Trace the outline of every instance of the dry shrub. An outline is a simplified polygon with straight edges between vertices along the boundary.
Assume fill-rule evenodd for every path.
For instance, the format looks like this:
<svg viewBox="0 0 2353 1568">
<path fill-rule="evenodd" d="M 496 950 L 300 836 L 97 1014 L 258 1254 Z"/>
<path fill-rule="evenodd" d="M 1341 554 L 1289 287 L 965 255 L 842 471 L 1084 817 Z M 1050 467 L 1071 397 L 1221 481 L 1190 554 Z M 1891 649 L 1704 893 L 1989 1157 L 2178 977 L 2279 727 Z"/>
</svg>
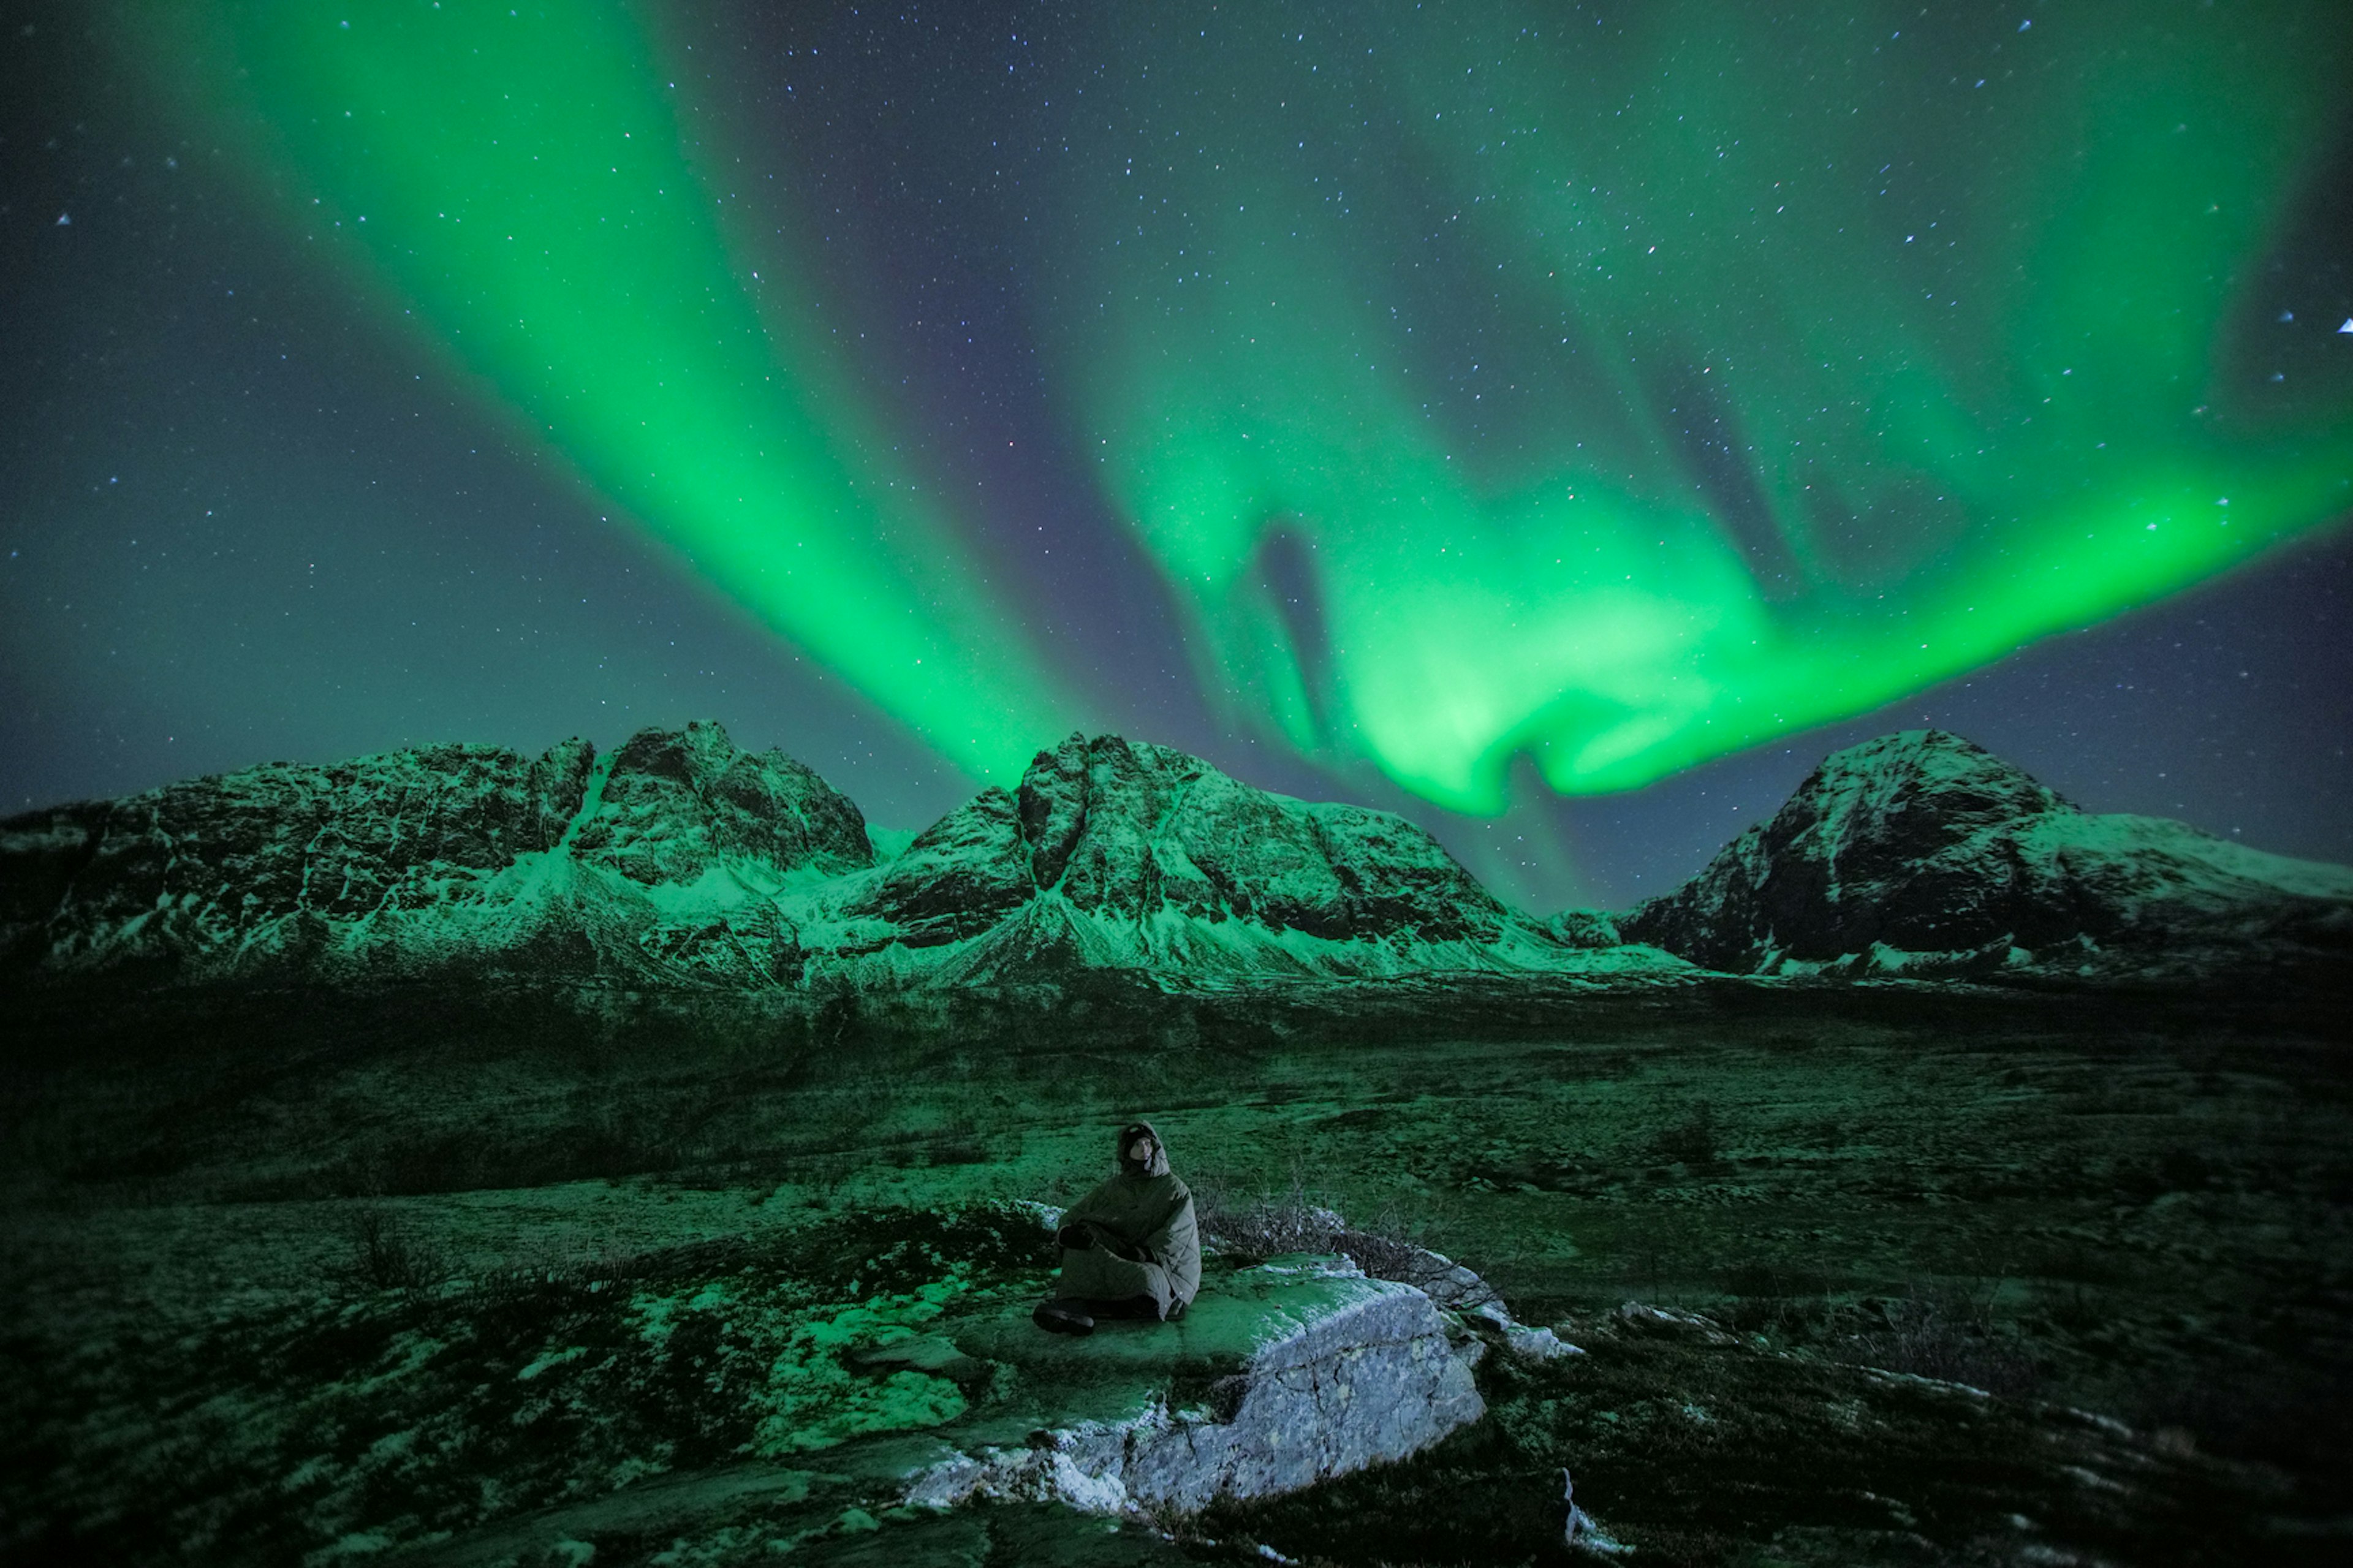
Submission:
<svg viewBox="0 0 2353 1568">
<path fill-rule="evenodd" d="M 1885 1326 L 1850 1336 L 1838 1346 L 1839 1358 L 1850 1363 L 1971 1386 L 2010 1397 L 2031 1394 L 2041 1378 L 2031 1358 L 2015 1340 L 2000 1331 L 1990 1308 L 1999 1281 L 1977 1293 L 1955 1288 L 1915 1288 L 1909 1296 L 1884 1304 Z"/>
<path fill-rule="evenodd" d="M 1377 1229 L 1353 1229 L 1337 1209 L 1314 1201 L 1297 1174 L 1287 1191 L 1233 1204 L 1215 1184 L 1196 1190 L 1197 1211 L 1205 1241 L 1237 1259 L 1254 1262 L 1288 1253 L 1335 1254 L 1347 1257 L 1370 1277 L 1425 1286 L 1434 1271 L 1430 1252 L 1385 1226 Z"/>
<path fill-rule="evenodd" d="M 360 1210 L 352 1224 L 353 1260 L 351 1273 L 359 1283 L 378 1289 L 417 1289 L 435 1285 L 449 1276 L 446 1259 L 436 1247 L 411 1236 L 399 1218 L 378 1206 L 369 1205 Z"/>
<path fill-rule="evenodd" d="M 1342 1215 L 1334 1208 L 1313 1202 L 1301 1177 L 1295 1173 L 1287 1192 L 1264 1194 L 1240 1202 L 1233 1201 L 1217 1183 L 1208 1183 L 1195 1188 L 1196 1212 L 1204 1240 L 1228 1254 L 1252 1262 L 1288 1253 L 1332 1253 L 1341 1250 L 1339 1243 L 1347 1227 Z"/>
</svg>

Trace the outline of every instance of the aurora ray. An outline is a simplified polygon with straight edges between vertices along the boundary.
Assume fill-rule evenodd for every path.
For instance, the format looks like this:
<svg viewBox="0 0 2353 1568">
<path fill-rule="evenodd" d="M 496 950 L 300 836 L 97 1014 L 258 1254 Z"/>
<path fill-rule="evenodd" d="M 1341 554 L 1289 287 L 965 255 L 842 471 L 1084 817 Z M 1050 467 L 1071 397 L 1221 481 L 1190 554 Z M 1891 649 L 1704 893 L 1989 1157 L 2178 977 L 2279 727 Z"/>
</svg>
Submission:
<svg viewBox="0 0 2353 1568">
<path fill-rule="evenodd" d="M 2327 165 L 2348 67 L 2346 30 L 2315 5 L 2206 10 L 2079 5 L 2024 26 L 1978 8 L 1885 5 L 1796 18 L 1700 3 L 1666 6 L 1168 7 L 1099 7 L 1098 58 L 1149 61 L 1071 105 L 1061 291 L 1039 315 L 1088 445 L 1104 452 L 1113 501 L 1190 609 L 1205 682 L 1311 753 L 1372 763 L 1406 787 L 1456 809 L 1497 810 L 1511 756 L 1526 751 L 1556 790 L 1619 791 L 1781 732 L 1851 715 L 2198 580 L 2353 505 L 2353 373 L 2326 364 L 2284 397 L 2238 363 L 2252 286 Z"/>
<path fill-rule="evenodd" d="M 636 17 L 621 5 L 512 7 L 468 0 L 322 8 L 294 0 L 227 0 L 201 13 L 150 12 L 144 35 L 169 42 L 161 70 L 187 83 L 218 124 L 258 123 L 269 161 L 308 198 L 312 230 L 344 239 L 365 258 L 387 310 L 408 311 L 510 411 L 723 591 L 830 667 L 969 774 L 1016 772 L 1036 744 L 1071 727 L 1078 706 L 1039 662 L 912 467 L 893 458 L 788 238 L 764 257 L 723 226 L 706 170 L 690 161 L 670 82 Z"/>
</svg>

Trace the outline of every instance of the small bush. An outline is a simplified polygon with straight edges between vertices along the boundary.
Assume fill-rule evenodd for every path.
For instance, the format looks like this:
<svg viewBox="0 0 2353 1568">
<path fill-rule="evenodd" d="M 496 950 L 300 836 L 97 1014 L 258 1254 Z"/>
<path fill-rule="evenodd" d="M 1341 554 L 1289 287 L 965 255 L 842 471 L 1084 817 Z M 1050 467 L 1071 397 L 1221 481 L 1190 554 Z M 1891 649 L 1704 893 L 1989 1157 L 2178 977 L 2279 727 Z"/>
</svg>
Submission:
<svg viewBox="0 0 2353 1568">
<path fill-rule="evenodd" d="M 1838 1358 L 1852 1363 L 1968 1385 L 2009 1397 L 2031 1395 L 2041 1380 L 2033 1361 L 2016 1341 L 1998 1331 L 1990 1307 L 1999 1281 L 1979 1295 L 1955 1289 L 1915 1289 L 1909 1297 L 1884 1303 L 1885 1327 L 1851 1336 L 1837 1346 Z"/>
<path fill-rule="evenodd" d="M 1196 1212 L 1204 1240 L 1224 1252 L 1251 1261 L 1293 1252 L 1330 1253 L 1341 1250 L 1340 1242 L 1347 1228 L 1343 1217 L 1336 1210 L 1313 1203 L 1296 1174 L 1287 1193 L 1263 1195 L 1237 1205 L 1213 1184 L 1196 1190 Z"/>
<path fill-rule="evenodd" d="M 1385 1228 L 1368 1230 L 1351 1227 L 1336 1209 L 1313 1202 L 1297 1176 L 1286 1194 L 1261 1196 L 1241 1206 L 1229 1204 L 1213 1188 L 1197 1194 L 1197 1210 L 1205 1240 L 1230 1257 L 1253 1262 L 1287 1253 L 1314 1253 L 1345 1255 L 1369 1277 L 1426 1287 L 1437 1270 L 1428 1249 Z"/>
<path fill-rule="evenodd" d="M 353 1276 L 358 1282 L 376 1289 L 416 1289 L 438 1283 L 449 1276 L 446 1259 L 436 1247 L 412 1237 L 397 1218 L 379 1207 L 371 1206 L 362 1209 L 353 1222 Z"/>
</svg>

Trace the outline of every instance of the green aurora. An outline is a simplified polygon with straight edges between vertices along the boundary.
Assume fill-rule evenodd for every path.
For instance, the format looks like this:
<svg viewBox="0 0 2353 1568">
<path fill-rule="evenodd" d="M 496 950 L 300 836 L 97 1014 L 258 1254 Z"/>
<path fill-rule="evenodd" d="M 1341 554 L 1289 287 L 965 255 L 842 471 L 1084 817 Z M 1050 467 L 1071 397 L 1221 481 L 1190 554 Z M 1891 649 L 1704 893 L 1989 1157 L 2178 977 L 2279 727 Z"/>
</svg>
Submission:
<svg viewBox="0 0 2353 1568">
<path fill-rule="evenodd" d="M 145 35 L 174 45 L 172 59 L 221 125 L 260 130 L 258 162 L 284 166 L 311 237 L 328 229 L 352 248 L 387 310 L 408 311 L 526 427 L 564 454 L 589 485 L 648 527 L 734 600 L 839 673 L 970 774 L 1018 770 L 1040 738 L 1069 730 L 1077 715 L 957 545 L 955 528 L 872 425 L 810 285 L 788 283 L 790 252 L 763 256 L 727 226 L 688 144 L 646 29 L 627 8 L 605 4 L 512 7 L 459 0 L 357 4 L 334 12 L 298 0 L 254 0 L 151 17 Z"/>
<path fill-rule="evenodd" d="M 1515 754 L 1565 793 L 1622 791 L 1786 732 L 1850 716 L 2203 579 L 2353 505 L 2353 351 L 2282 379 L 2248 347 L 2266 260 L 2289 246 L 2337 146 L 2353 50 L 2331 6 L 2116 4 L 2016 15 L 1894 4 L 1792 16 L 1698 2 L 1600 13 L 1550 5 L 1093 6 L 1071 79 L 1051 93 L 1033 161 L 1050 221 L 1016 226 L 1034 266 L 1029 314 L 1070 445 L 1098 458 L 1105 506 L 1158 563 L 1213 705 L 1341 773 L 1366 766 L 1449 809 L 1498 812 Z M 404 310 L 595 487 L 729 595 L 973 774 L 1003 776 L 1039 743 L 1094 718 L 989 576 L 921 440 L 864 389 L 805 216 L 737 199 L 681 121 L 658 26 L 624 7 L 223 1 L 174 64 L 220 122 L 259 126 L 295 217 L 343 237 L 388 310 Z"/>
<path fill-rule="evenodd" d="M 2023 33 L 1991 15 L 1927 21 L 1909 4 L 1790 21 L 1748 6 L 1641 6 L 1622 31 L 1534 5 L 1413 8 L 1308 56 L 1250 38 L 1152 57 L 1173 64 L 1153 103 L 1203 105 L 1111 178 L 1081 176 L 1099 311 L 1068 310 L 1067 378 L 1110 460 L 1118 504 L 1193 606 L 1204 656 L 1303 747 L 1362 752 L 1414 791 L 1459 809 L 1496 810 L 1508 758 L 1525 749 L 1557 790 L 1620 790 L 1785 731 L 1849 716 L 2194 581 L 2348 509 L 2353 430 L 2341 395 L 2316 417 L 2263 419 L 2215 362 L 2245 277 L 2279 232 L 2348 73 L 2343 28 L 2179 7 L 2077 6 Z M 1303 540 L 1319 595 L 1329 663 L 1306 656 L 1255 560 L 1271 529 Z M 1469 300 L 1496 319 L 1490 359 L 1467 365 L 1447 333 Z"/>
</svg>

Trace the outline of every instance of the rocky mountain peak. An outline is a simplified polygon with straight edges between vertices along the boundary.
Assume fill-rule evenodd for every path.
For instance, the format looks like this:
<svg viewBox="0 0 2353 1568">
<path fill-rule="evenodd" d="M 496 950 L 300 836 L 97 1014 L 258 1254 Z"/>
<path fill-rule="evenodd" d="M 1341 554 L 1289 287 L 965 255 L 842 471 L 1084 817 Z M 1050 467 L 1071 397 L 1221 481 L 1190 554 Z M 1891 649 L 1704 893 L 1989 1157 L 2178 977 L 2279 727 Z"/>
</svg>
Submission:
<svg viewBox="0 0 2353 1568">
<path fill-rule="evenodd" d="M 1897 973 L 1924 954 L 1982 967 L 2037 962 L 2038 953 L 2056 952 L 2073 969 L 2105 947 L 2183 952 L 2256 941 L 2336 942 L 2353 874 L 2253 851 L 2163 819 L 2086 815 L 2019 768 L 1956 735 L 1930 729 L 1889 734 L 1833 754 L 1810 774 L 1769 821 L 1746 829 L 1685 886 L 1640 907 L 1620 925 L 1624 935 L 1715 968 L 1740 971 L 1862 958 Z"/>
<path fill-rule="evenodd" d="M 1347 805 L 1301 802 L 1241 784 L 1197 756 L 1119 737 L 1074 735 L 1034 760 L 1019 788 L 1020 818 L 1038 887 L 1057 889 L 1073 908 L 1141 919 L 1162 906 L 1211 922 L 1232 919 L 1335 939 L 1412 933 L 1434 941 L 1495 932 L 1506 917 L 1504 909 L 1424 831 L 1395 815 Z"/>
<path fill-rule="evenodd" d="M 2042 813 L 2073 811 L 2073 806 L 2019 768 L 1960 736 L 1933 729 L 1893 732 L 1831 754 L 1800 784 L 1764 829 L 1765 837 L 1776 849 L 1807 844 L 1831 859 L 1848 853 L 1928 858 L 1989 827 L 2016 824 Z"/>
<path fill-rule="evenodd" d="M 1316 963 L 1282 946 L 1293 934 L 1324 941 L 1413 944 L 1494 942 L 1509 934 L 1550 952 L 1559 944 L 1519 922 L 1421 829 L 1396 816 L 1347 805 L 1307 803 L 1253 788 L 1183 752 L 1110 735 L 1074 735 L 1037 754 L 1015 792 L 987 791 L 926 830 L 844 907 L 845 919 L 889 928 L 908 946 L 939 945 L 997 929 L 1024 966 L 1046 963 L 1039 954 L 1085 952 L 1088 963 L 1149 968 L 1274 964 L 1278 970 Z M 989 973 L 1014 963 L 999 954 Z"/>
<path fill-rule="evenodd" d="M 1023 836 L 1030 847 L 1033 879 L 1039 889 L 1051 889 L 1063 879 L 1082 834 L 1095 832 L 1098 868 L 1104 837 L 1134 839 L 1149 830 L 1208 765 L 1183 752 L 1107 735 L 1090 738 L 1075 732 L 1051 750 L 1038 752 L 1023 777 L 1017 796 Z"/>
<path fill-rule="evenodd" d="M 570 840 L 575 855 L 611 868 L 640 884 L 692 883 L 712 869 L 747 861 L 785 874 L 806 870 L 831 876 L 871 866 L 874 857 L 860 811 L 807 766 L 775 749 L 756 754 L 741 750 L 717 721 L 694 721 L 679 730 L 640 730 L 613 753 Z"/>
<path fill-rule="evenodd" d="M 1540 924 L 1504 908 L 1421 828 L 1389 812 L 1294 799 L 1250 786 L 1187 752 L 1108 735 L 1073 735 L 1037 755 L 1014 790 L 984 789 L 879 865 L 857 805 L 781 751 L 745 752 L 716 722 L 640 731 L 606 756 L 577 738 L 533 757 L 493 746 L 430 745 L 328 765 L 269 764 L 110 801 L 61 805 L 0 822 L 0 965 L 59 979 L 134 975 L 166 983 L 409 984 L 422 979 L 769 989 L 1029 984 L 1112 970 L 1169 985 L 1478 972 L 1670 974 L 1689 960 L 1731 972 L 1981 973 L 1990 967 L 2207 964 L 2253 951 L 2306 956 L 2353 951 L 2353 870 L 2285 860 L 2152 818 L 2089 816 L 1967 740 L 1934 730 L 1889 735 L 1828 758 L 1770 820 L 1740 835 L 1693 881 L 1615 923 L 1590 914 Z"/>
<path fill-rule="evenodd" d="M 427 907 L 450 880 L 480 878 L 555 844 L 579 809 L 592 753 L 586 742 L 568 741 L 535 760 L 493 745 L 438 744 L 390 752 L 334 764 L 266 763 L 224 774 L 187 780 L 110 802 L 73 803 L 0 823 L 0 948 L 65 968 L 149 967 L 170 972 L 191 953 L 218 954 L 232 968 L 247 955 L 309 951 L 329 922 L 364 921 L 384 910 Z"/>
<path fill-rule="evenodd" d="M 1031 848 L 1033 878 L 1041 889 L 1067 883 L 1066 892 L 1082 908 L 1146 898 L 1152 862 L 1150 843 L 1193 785 L 1215 769 L 1187 753 L 1109 734 L 1092 738 L 1074 733 L 1051 751 L 1039 752 L 1022 779 L 1018 797 L 1023 833 Z"/>
<path fill-rule="evenodd" d="M 0 960 L 62 979 L 135 971 L 166 983 L 409 983 L 419 979 L 754 987 L 1029 984 L 1095 969 L 1228 983 L 1271 976 L 1527 969 L 1606 962 L 1504 909 L 1426 833 L 1391 814 L 1291 799 L 1240 784 L 1196 756 L 1111 735 L 1075 735 L 1038 755 L 1015 791 L 986 789 L 877 865 L 860 812 L 814 772 L 778 751 L 745 752 L 717 722 L 642 730 L 606 755 L 576 738 L 533 758 L 493 746 L 428 746 L 322 768 L 277 763 L 111 802 L 88 803 L 0 822 Z M 1630 966 L 1680 967 L 1653 952 Z"/>
</svg>

